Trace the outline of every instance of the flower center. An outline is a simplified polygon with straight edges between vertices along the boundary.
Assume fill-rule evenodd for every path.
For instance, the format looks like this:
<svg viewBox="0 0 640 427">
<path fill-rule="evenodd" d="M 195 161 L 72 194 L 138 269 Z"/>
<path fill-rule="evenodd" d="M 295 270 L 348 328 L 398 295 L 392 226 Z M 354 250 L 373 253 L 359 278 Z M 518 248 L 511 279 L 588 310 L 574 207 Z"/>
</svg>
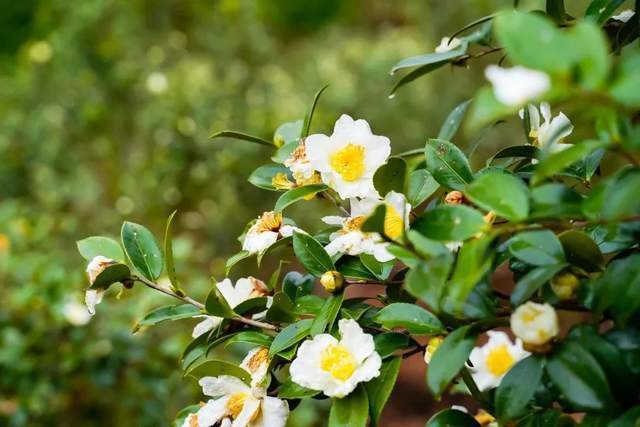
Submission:
<svg viewBox="0 0 640 427">
<path fill-rule="evenodd" d="M 363 146 L 349 143 L 344 147 L 334 152 L 330 156 L 330 166 L 346 181 L 357 181 L 364 173 L 365 167 L 364 158 L 365 150 Z"/>
<path fill-rule="evenodd" d="M 261 365 L 269 362 L 269 350 L 263 347 L 254 354 L 251 358 L 248 363 L 248 368 L 251 373 L 255 373 L 259 369 Z"/>
<path fill-rule="evenodd" d="M 226 407 L 227 411 L 232 418 L 236 419 L 242 410 L 244 406 L 245 402 L 247 398 L 247 394 L 243 392 L 239 392 L 231 395 L 226 403 Z"/>
<path fill-rule="evenodd" d="M 274 231 L 279 230 L 282 223 L 282 213 L 269 212 L 265 212 L 258 221 L 257 226 L 257 232 Z"/>
<path fill-rule="evenodd" d="M 513 365 L 515 361 L 514 357 L 510 353 L 506 345 L 500 345 L 490 350 L 490 351 L 486 358 L 485 362 L 489 371 L 495 376 L 497 377 L 501 376 L 509 370 Z"/>
<path fill-rule="evenodd" d="M 346 232 L 356 231 L 360 230 L 360 229 L 366 218 L 365 216 L 361 215 L 359 216 L 352 217 L 346 220 L 343 225 L 343 230 Z"/>
<path fill-rule="evenodd" d="M 356 368 L 356 361 L 346 347 L 339 345 L 330 345 L 322 351 L 320 362 L 320 366 L 322 370 L 329 372 L 332 377 L 345 382 L 354 372 Z"/>
<path fill-rule="evenodd" d="M 403 219 L 402 215 L 390 204 L 386 203 L 386 213 L 384 221 L 384 232 L 388 237 L 392 239 L 396 239 L 401 236 L 404 228 Z"/>
</svg>

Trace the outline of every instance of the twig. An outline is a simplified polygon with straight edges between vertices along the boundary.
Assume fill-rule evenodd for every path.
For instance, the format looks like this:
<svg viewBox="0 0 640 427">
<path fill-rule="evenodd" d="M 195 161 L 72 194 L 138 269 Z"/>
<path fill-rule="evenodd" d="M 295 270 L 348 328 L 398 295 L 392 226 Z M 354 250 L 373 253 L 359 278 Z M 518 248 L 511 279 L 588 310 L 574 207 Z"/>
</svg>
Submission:
<svg viewBox="0 0 640 427">
<path fill-rule="evenodd" d="M 205 306 L 201 303 L 186 295 L 179 295 L 168 289 L 162 287 L 157 284 L 142 277 L 133 276 L 132 279 L 141 283 L 150 288 L 194 306 L 201 310 L 205 310 Z M 268 330 L 277 331 L 281 329 L 275 325 L 240 316 L 238 316 L 229 319 L 229 320 Z"/>
<path fill-rule="evenodd" d="M 345 214 L 349 217 L 351 215 L 349 211 L 344 208 L 328 191 L 324 191 L 319 194 L 319 195 L 324 198 L 330 201 Z"/>
</svg>

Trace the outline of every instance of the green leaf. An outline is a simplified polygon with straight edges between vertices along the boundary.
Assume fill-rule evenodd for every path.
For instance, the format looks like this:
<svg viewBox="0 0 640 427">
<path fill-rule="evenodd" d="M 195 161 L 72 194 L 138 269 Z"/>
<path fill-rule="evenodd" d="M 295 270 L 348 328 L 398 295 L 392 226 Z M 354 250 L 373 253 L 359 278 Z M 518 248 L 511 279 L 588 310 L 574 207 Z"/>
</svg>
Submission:
<svg viewBox="0 0 640 427">
<path fill-rule="evenodd" d="M 232 268 L 239 262 L 251 256 L 251 255 L 248 251 L 242 250 L 234 255 L 228 259 L 227 260 L 225 266 L 225 275 L 228 275 Z"/>
<path fill-rule="evenodd" d="M 244 315 L 248 313 L 253 314 L 261 312 L 265 310 L 268 303 L 268 297 L 254 297 L 246 300 L 235 306 L 232 310 L 238 315 Z"/>
<path fill-rule="evenodd" d="M 467 121 L 467 127 L 469 131 L 476 131 L 482 127 L 488 125 L 497 120 L 513 114 L 517 109 L 517 107 L 507 106 L 498 101 L 491 87 L 482 87 L 475 95 Z"/>
<path fill-rule="evenodd" d="M 425 169 L 420 169 L 410 173 L 409 175 L 407 193 L 406 192 L 407 202 L 412 206 L 418 206 L 434 193 L 440 186 L 430 173 Z"/>
<path fill-rule="evenodd" d="M 502 420 L 510 420 L 525 414 L 527 404 L 532 400 L 536 390 L 541 382 L 543 370 L 543 359 L 535 356 L 530 356 L 518 362 L 510 369 L 502 380 L 496 392 L 495 399 L 495 405 L 498 418 Z"/>
<path fill-rule="evenodd" d="M 315 316 L 319 313 L 324 303 L 324 299 L 316 295 L 303 295 L 298 298 L 295 302 L 294 312 L 299 315 L 311 315 Z"/>
<path fill-rule="evenodd" d="M 540 231 L 533 231 L 523 232 L 518 234 L 509 241 L 509 249 L 511 254 L 526 263 L 538 266 L 555 265 L 565 262 L 565 258 L 562 246 L 559 240 L 555 234 L 547 229 Z"/>
<path fill-rule="evenodd" d="M 437 413 L 428 420 L 425 427 L 480 427 L 480 425 L 473 417 L 466 413 L 455 409 L 445 409 Z"/>
<path fill-rule="evenodd" d="M 542 160 L 536 166 L 534 174 L 531 183 L 535 185 L 554 175 L 588 155 L 595 150 L 606 146 L 606 143 L 595 140 L 591 140 L 572 145 L 568 148 L 550 155 Z"/>
<path fill-rule="evenodd" d="M 311 124 L 319 98 L 327 88 L 330 84 L 326 84 L 316 92 L 310 109 L 305 118 L 303 126 L 303 131 L 302 136 L 305 137 L 309 135 L 310 131 Z"/>
<path fill-rule="evenodd" d="M 412 228 L 427 237 L 431 239 L 443 241 L 460 241 L 465 240 L 475 235 L 483 230 L 486 226 L 483 216 L 476 210 L 464 205 L 441 205 L 427 212 L 415 221 Z"/>
<path fill-rule="evenodd" d="M 473 179 L 473 175 L 467 159 L 460 149 L 456 146 L 448 141 L 436 139 L 429 139 L 426 144 L 425 149 L 426 163 L 427 169 L 439 184 L 445 187 L 457 190 L 462 190 L 466 184 L 470 183 Z"/>
<path fill-rule="evenodd" d="M 458 57 L 465 53 L 467 45 L 461 45 L 460 47 L 446 52 L 436 53 L 431 53 L 409 57 L 402 60 L 392 67 L 391 74 L 394 74 L 398 71 L 404 69 L 424 66 L 439 63 L 453 59 Z"/>
<path fill-rule="evenodd" d="M 405 288 L 408 293 L 425 303 L 436 312 L 440 312 L 441 308 L 440 303 L 445 291 L 446 283 L 451 269 L 452 259 L 451 255 L 446 255 L 433 258 L 427 261 L 420 262 L 413 268 L 409 272 L 406 276 L 405 283 Z"/>
<path fill-rule="evenodd" d="M 566 13 L 564 4 L 564 0 L 546 0 L 546 13 L 553 18 L 556 23 L 561 24 L 565 22 L 566 18 Z"/>
<path fill-rule="evenodd" d="M 289 348 L 303 339 L 308 336 L 314 319 L 303 319 L 288 326 L 278 333 L 270 347 L 269 353 L 273 355 L 277 354 Z"/>
<path fill-rule="evenodd" d="M 570 39 L 560 31 L 556 27 L 552 22 L 537 14 L 516 12 L 504 12 L 495 17 L 495 34 L 499 42 L 504 48 L 509 58 L 514 62 L 529 68 L 541 70 L 552 73 L 567 73 L 573 61 L 572 53 L 574 49 Z"/>
<path fill-rule="evenodd" d="M 198 364 L 189 369 L 185 374 L 185 376 L 191 376 L 198 379 L 207 376 L 216 377 L 222 375 L 229 375 L 240 379 L 247 384 L 249 384 L 251 375 L 246 371 L 235 364 L 219 360 L 206 360 Z"/>
<path fill-rule="evenodd" d="M 336 268 L 346 278 L 364 281 L 373 281 L 377 280 L 376 276 L 372 274 L 370 270 L 364 266 L 360 258 L 351 256 L 343 256 L 337 261 Z"/>
<path fill-rule="evenodd" d="M 444 332 L 444 326 L 437 317 L 425 309 L 414 304 L 404 303 L 392 303 L 383 308 L 374 316 L 373 320 L 388 329 L 399 327 L 403 328 L 415 335 L 432 335 Z"/>
<path fill-rule="evenodd" d="M 600 366 L 590 353 L 578 344 L 571 342 L 565 342 L 560 347 L 548 360 L 545 369 L 550 379 L 570 404 L 570 408 L 581 411 L 603 411 L 613 406 L 613 399 L 605 375 Z"/>
<path fill-rule="evenodd" d="M 377 279 L 381 281 L 385 281 L 389 276 L 394 266 L 394 261 L 381 262 L 377 261 L 373 255 L 363 253 L 359 257 L 362 263 Z"/>
<path fill-rule="evenodd" d="M 313 323 L 310 330 L 310 335 L 313 336 L 323 333 L 327 330 L 330 331 L 334 323 L 342 305 L 344 297 L 344 292 L 339 292 L 329 296 L 325 301 L 322 308 L 318 314 L 313 320 Z"/>
<path fill-rule="evenodd" d="M 571 30 L 568 34 L 573 45 L 577 61 L 577 78 L 581 85 L 590 90 L 596 90 L 602 87 L 608 76 L 610 67 L 609 50 L 607 42 L 604 35 L 600 29 L 595 23 L 588 21 L 579 21 Z"/>
<path fill-rule="evenodd" d="M 313 289 L 314 284 L 316 280 L 314 276 L 310 275 L 303 275 L 296 271 L 292 271 L 287 273 L 283 279 L 282 289 L 284 293 L 288 295 L 291 300 L 294 301 L 303 296 L 310 294 Z"/>
<path fill-rule="evenodd" d="M 292 322 L 296 319 L 294 311 L 294 304 L 287 294 L 283 292 L 278 292 L 273 296 L 273 301 L 266 314 L 267 321 L 287 323 Z"/>
<path fill-rule="evenodd" d="M 205 301 L 205 308 L 208 314 L 224 318 L 231 318 L 236 316 L 233 310 L 230 306 L 228 302 L 222 294 L 218 288 L 217 283 L 215 283 L 212 288 L 207 297 Z"/>
<path fill-rule="evenodd" d="M 458 48 L 448 52 L 451 56 L 450 58 L 434 62 L 431 62 L 416 68 L 406 74 L 395 83 L 390 92 L 389 98 L 393 98 L 397 90 L 401 87 L 413 81 L 418 78 L 431 72 L 449 63 L 453 59 L 463 56 L 466 50 L 468 45 L 465 43 Z M 429 58 L 424 61 L 430 61 L 433 59 Z M 428 54 L 430 56 L 437 54 Z"/>
<path fill-rule="evenodd" d="M 382 359 L 392 355 L 395 351 L 409 347 L 409 338 L 406 334 L 395 332 L 384 332 L 374 336 L 375 349 Z"/>
<path fill-rule="evenodd" d="M 594 296 L 593 306 L 596 313 L 602 313 L 606 310 L 610 311 L 617 324 L 624 327 L 634 314 L 640 310 L 640 254 L 636 253 L 626 257 L 615 259 L 609 263 L 603 275 L 596 279 L 592 284 Z"/>
<path fill-rule="evenodd" d="M 490 249 L 494 236 L 488 235 L 480 238 L 471 240 L 463 245 L 458 254 L 456 266 L 447 288 L 448 295 L 454 304 L 454 308 L 457 312 L 462 308 L 469 295 L 476 286 L 489 271 L 492 265 L 494 255 Z"/>
<path fill-rule="evenodd" d="M 383 204 L 378 205 L 370 216 L 366 218 L 361 227 L 361 230 L 365 232 L 374 232 L 384 236 L 384 226 L 386 214 L 386 206 L 387 205 Z"/>
<path fill-rule="evenodd" d="M 299 187 L 289 190 L 280 196 L 276 202 L 274 211 L 279 212 L 283 211 L 287 207 L 301 200 L 306 200 L 311 197 L 320 192 L 325 191 L 328 187 L 323 184 L 313 184 Z"/>
<path fill-rule="evenodd" d="M 563 264 L 547 265 L 538 267 L 531 270 L 518 280 L 510 298 L 511 303 L 515 306 L 522 304 L 531 298 L 541 287 L 555 276 L 559 272 L 567 266 L 564 262 Z"/>
<path fill-rule="evenodd" d="M 468 108 L 472 100 L 466 100 L 456 106 L 449 114 L 442 125 L 438 134 L 437 139 L 441 140 L 450 141 L 455 135 L 458 130 Z"/>
<path fill-rule="evenodd" d="M 465 326 L 457 329 L 448 335 L 434 353 L 427 369 L 427 384 L 429 388 L 436 396 L 440 396 L 445 389 L 463 367 L 468 358 L 471 351 L 475 345 L 476 335 L 470 330 L 470 326 Z"/>
<path fill-rule="evenodd" d="M 260 332 L 254 331 L 244 331 L 237 333 L 228 339 L 225 344 L 225 348 L 235 343 L 243 343 L 252 344 L 258 346 L 269 347 L 273 341 L 273 337 Z"/>
<path fill-rule="evenodd" d="M 628 107 L 636 107 L 640 106 L 640 76 L 637 71 L 640 66 L 640 56 L 636 55 L 627 57 L 623 62 L 617 77 L 610 88 L 610 95 L 617 101 Z"/>
<path fill-rule="evenodd" d="M 640 213 L 640 198 L 637 197 L 638 188 L 640 188 L 640 169 L 635 168 L 624 170 L 614 179 L 607 185 L 602 198 L 603 203 L 601 207 L 601 212 L 602 218 L 610 220 L 631 216 Z"/>
<path fill-rule="evenodd" d="M 162 254 L 153 234 L 144 226 L 130 222 L 124 222 L 121 231 L 121 237 L 123 246 L 130 261 L 137 270 L 146 278 L 152 281 L 159 277 L 163 268 L 163 261 Z"/>
<path fill-rule="evenodd" d="M 328 427 L 366 427 L 369 409 L 367 395 L 364 387 L 361 385 L 348 395 L 342 398 L 334 398 L 329 415 Z"/>
<path fill-rule="evenodd" d="M 597 23 L 601 24 L 608 20 L 613 14 L 616 10 L 625 0 L 593 0 L 590 4 L 585 13 L 585 17 L 596 18 Z"/>
<path fill-rule="evenodd" d="M 273 144 L 277 147 L 281 147 L 286 144 L 294 142 L 298 143 L 302 135 L 303 125 L 303 120 L 296 120 L 298 121 L 287 122 L 280 125 L 276 130 L 273 137 Z"/>
<path fill-rule="evenodd" d="M 299 143 L 298 141 L 292 141 L 288 143 L 277 149 L 273 155 L 272 154 L 271 160 L 275 163 L 279 164 L 283 163 L 286 159 L 290 157 L 294 150 L 298 147 Z"/>
<path fill-rule="evenodd" d="M 399 193 L 404 193 L 407 166 L 405 161 L 401 158 L 397 157 L 392 157 L 388 159 L 387 163 L 376 170 L 373 178 L 374 186 L 382 198 L 389 192 L 392 191 Z"/>
<path fill-rule="evenodd" d="M 308 389 L 295 383 L 289 378 L 283 382 L 278 390 L 278 397 L 282 399 L 297 399 L 310 398 L 318 395 L 320 391 Z"/>
<path fill-rule="evenodd" d="M 380 369 L 380 375 L 369 382 L 365 383 L 365 387 L 369 402 L 369 410 L 372 427 L 379 425 L 379 419 L 384 407 L 392 392 L 398 376 L 402 360 L 402 358 L 397 356 L 384 361 Z"/>
<path fill-rule="evenodd" d="M 480 207 L 488 211 L 493 211 L 499 216 L 516 222 L 521 221 L 527 218 L 529 210 L 529 192 L 524 182 L 515 176 L 507 173 L 494 171 L 490 171 L 483 174 L 474 181 L 466 186 L 465 195 L 473 202 Z"/>
<path fill-rule="evenodd" d="M 240 132 L 227 130 L 223 130 L 213 134 L 209 136 L 210 139 L 223 138 L 229 138 L 241 140 L 255 143 L 266 146 L 272 147 L 274 146 L 273 142 L 260 137 L 255 136 L 247 134 Z"/>
<path fill-rule="evenodd" d="M 124 264 L 117 263 L 108 266 L 99 274 L 98 274 L 93 283 L 90 287 L 92 289 L 106 289 L 112 284 L 125 281 L 131 277 L 131 272 L 128 266 Z"/>
<path fill-rule="evenodd" d="M 487 161 L 488 166 L 492 164 L 496 159 L 513 158 L 537 159 L 542 157 L 542 153 L 540 149 L 532 145 L 520 145 L 518 146 L 513 146 L 507 147 L 501 150 Z M 528 111 L 526 108 L 524 112 Z"/>
<path fill-rule="evenodd" d="M 177 210 L 176 210 L 168 217 L 165 229 L 164 245 L 165 263 L 166 267 L 167 275 L 170 281 L 172 289 L 177 292 L 182 292 L 180 289 L 179 282 L 176 275 L 173 255 L 173 251 L 171 229 L 172 222 Z"/>
<path fill-rule="evenodd" d="M 570 230 L 562 233 L 558 236 L 563 248 L 567 261 L 573 265 L 577 266 L 588 272 L 596 272 L 601 270 L 604 262 L 604 257 L 597 244 L 586 233 L 576 230 Z"/>
<path fill-rule="evenodd" d="M 451 251 L 444 243 L 427 238 L 415 230 L 410 230 L 407 235 L 409 241 L 417 252 L 425 258 L 429 259 L 429 258 L 441 256 L 451 256 Z"/>
<path fill-rule="evenodd" d="M 200 310 L 191 304 L 180 304 L 176 305 L 169 305 L 157 308 L 148 313 L 144 318 L 140 320 L 134 328 L 134 332 L 141 327 L 145 327 L 155 325 L 162 322 L 172 320 L 170 321 L 194 317 L 202 313 Z"/>
<path fill-rule="evenodd" d="M 640 406 L 635 406 L 627 411 L 606 426 L 610 427 L 637 427 L 640 420 Z"/>
<path fill-rule="evenodd" d="M 273 186 L 273 178 L 278 174 L 285 174 L 289 180 L 293 180 L 290 170 L 285 166 L 281 164 L 267 164 L 259 167 L 249 176 L 248 181 L 255 186 L 262 189 L 273 191 L 280 191 Z"/>
<path fill-rule="evenodd" d="M 97 256 L 103 256 L 110 259 L 121 262 L 125 261 L 125 255 L 120 245 L 114 240 L 110 238 L 99 236 L 91 236 L 76 242 L 78 250 L 84 259 L 90 261 Z"/>
<path fill-rule="evenodd" d="M 335 270 L 335 267 L 331 258 L 319 242 L 307 234 L 295 232 L 293 236 L 293 246 L 296 257 L 309 273 L 313 274 L 314 276 L 319 277 L 326 272 Z"/>
<path fill-rule="evenodd" d="M 531 212 L 530 217 L 539 218 L 549 218 L 553 219 L 569 217 L 570 218 L 579 217 L 582 215 L 581 211 L 582 195 L 560 183 L 548 183 L 536 187 L 531 190 Z"/>
</svg>

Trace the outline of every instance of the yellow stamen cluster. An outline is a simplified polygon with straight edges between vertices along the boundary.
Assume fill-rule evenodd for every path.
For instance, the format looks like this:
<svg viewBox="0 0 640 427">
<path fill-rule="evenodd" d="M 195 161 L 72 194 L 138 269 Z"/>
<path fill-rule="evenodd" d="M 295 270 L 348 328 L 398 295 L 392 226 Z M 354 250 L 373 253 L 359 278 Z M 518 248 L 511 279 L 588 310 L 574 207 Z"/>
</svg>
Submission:
<svg viewBox="0 0 640 427">
<path fill-rule="evenodd" d="M 254 354 L 248 362 L 247 366 L 250 372 L 253 373 L 257 371 L 263 364 L 268 363 L 270 359 L 269 356 L 269 351 L 267 347 L 262 347 Z"/>
<path fill-rule="evenodd" d="M 366 218 L 366 217 L 362 215 L 360 216 L 356 216 L 348 219 L 344 222 L 343 227 L 343 231 L 345 232 L 358 231 L 360 230 L 363 223 L 365 222 Z"/>
<path fill-rule="evenodd" d="M 242 392 L 238 392 L 231 395 L 227 401 L 226 406 L 227 413 L 234 419 L 236 419 L 242 410 L 245 402 L 248 397 L 246 393 Z"/>
<path fill-rule="evenodd" d="M 274 231 L 278 231 L 282 224 L 282 213 L 278 212 L 268 211 L 270 212 L 264 212 L 258 220 L 257 225 L 257 232 Z"/>
<path fill-rule="evenodd" d="M 358 180 L 364 173 L 365 169 L 365 149 L 363 146 L 350 143 L 330 155 L 330 164 L 333 170 L 337 172 L 344 180 L 350 182 Z"/>
<path fill-rule="evenodd" d="M 330 345 L 322 351 L 320 362 L 321 369 L 327 372 L 334 378 L 345 382 L 354 372 L 356 368 L 356 360 L 345 346 L 338 344 L 336 345 Z"/>
<path fill-rule="evenodd" d="M 288 176 L 285 173 L 279 172 L 272 178 L 272 186 L 279 190 L 286 190 L 291 189 L 295 187 L 295 183 L 289 180 Z"/>
<path fill-rule="evenodd" d="M 512 367 L 515 362 L 515 360 L 506 345 L 500 345 L 490 350 L 489 354 L 487 356 L 485 361 L 487 368 L 494 376 L 498 377 L 504 374 Z"/>
</svg>

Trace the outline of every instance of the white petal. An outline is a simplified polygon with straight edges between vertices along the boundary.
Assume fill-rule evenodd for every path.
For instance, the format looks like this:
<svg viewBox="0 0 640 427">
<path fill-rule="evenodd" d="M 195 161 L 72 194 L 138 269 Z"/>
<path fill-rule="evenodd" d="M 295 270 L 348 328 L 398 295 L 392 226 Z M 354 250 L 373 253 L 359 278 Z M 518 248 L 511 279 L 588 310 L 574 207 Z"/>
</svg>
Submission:
<svg viewBox="0 0 640 427">
<path fill-rule="evenodd" d="M 196 338 L 210 331 L 219 326 L 223 319 L 219 317 L 211 316 L 205 316 L 204 315 L 205 319 L 197 324 L 194 328 L 192 332 L 192 338 Z"/>
<path fill-rule="evenodd" d="M 210 400 L 197 412 L 198 420 L 198 425 L 201 427 L 208 427 L 212 426 L 222 419 L 225 415 L 226 411 L 226 404 L 229 397 L 225 397 L 215 400 Z"/>
<path fill-rule="evenodd" d="M 350 212 L 352 217 L 363 216 L 368 216 L 372 214 L 375 209 L 380 203 L 380 199 L 373 197 L 369 197 L 361 199 L 350 198 Z"/>
<path fill-rule="evenodd" d="M 251 295 L 254 290 L 254 286 L 251 280 L 247 278 L 241 278 L 236 281 L 234 289 L 233 298 L 228 299 L 229 305 L 233 308 L 245 301 L 249 299 Z"/>
<path fill-rule="evenodd" d="M 252 254 L 261 252 L 265 250 L 270 246 L 277 241 L 278 237 L 278 233 L 273 231 L 262 231 L 264 232 L 254 233 L 248 232 L 245 236 L 243 243 L 243 250 L 245 250 Z"/>
<path fill-rule="evenodd" d="M 215 377 L 204 377 L 199 380 L 199 383 L 202 388 L 204 394 L 212 397 L 216 397 L 243 392 L 251 392 L 250 388 L 240 379 L 229 375 L 222 375 Z"/>
<path fill-rule="evenodd" d="M 337 344 L 338 342 L 334 337 L 328 334 L 318 334 L 313 339 L 304 341 L 299 348 L 296 357 L 291 363 L 290 368 L 291 380 L 297 384 L 315 390 L 324 390 L 334 382 L 330 374 L 320 368 L 320 363 L 322 351 L 328 346 Z"/>
<path fill-rule="evenodd" d="M 233 422 L 231 427 L 247 427 L 255 417 L 257 412 L 260 410 L 260 406 L 261 400 L 250 396 L 249 395 L 244 402 L 242 409 L 238 415 L 238 416 Z"/>
<path fill-rule="evenodd" d="M 500 382 L 500 378 L 497 378 L 489 373 L 485 371 L 474 371 L 472 370 L 471 374 L 474 381 L 478 387 L 480 391 L 484 391 L 498 386 Z"/>
<path fill-rule="evenodd" d="M 489 65 L 485 71 L 485 76 L 492 84 L 495 96 L 498 101 L 506 105 L 516 107 L 524 104 L 528 101 L 533 100 L 539 97 L 549 90 L 551 85 L 549 76 L 543 72 L 518 66 L 507 69 L 494 65 Z"/>
<path fill-rule="evenodd" d="M 385 262 L 393 260 L 395 258 L 392 254 L 387 251 L 388 243 L 378 243 L 374 245 L 373 251 L 373 255 L 376 260 L 380 262 Z"/>
<path fill-rule="evenodd" d="M 627 10 L 624 10 L 620 13 L 616 15 L 612 16 L 612 19 L 617 20 L 624 23 L 628 22 L 631 17 L 633 17 L 635 13 L 634 11 L 630 9 L 625 9 Z"/>
<path fill-rule="evenodd" d="M 345 217 L 335 216 L 326 216 L 321 218 L 321 219 L 325 224 L 332 225 L 337 225 L 342 226 L 344 223 L 346 218 Z"/>
<path fill-rule="evenodd" d="M 363 144 L 365 147 L 365 160 L 366 170 L 370 173 L 374 172 L 381 166 L 386 163 L 391 151 L 391 147 L 389 138 L 383 136 L 371 135 Z"/>
<path fill-rule="evenodd" d="M 305 140 L 306 156 L 314 169 L 323 172 L 327 172 L 331 171 L 329 156 L 331 145 L 331 141 L 328 136 L 321 134 L 314 134 L 308 136 Z"/>
<path fill-rule="evenodd" d="M 373 336 L 369 334 L 364 333 L 362 329 L 356 321 L 352 319 L 341 319 L 339 322 L 339 331 L 341 336 L 340 343 L 345 346 L 354 357 L 359 365 L 368 357 L 374 353 L 375 347 Z"/>
<path fill-rule="evenodd" d="M 259 418 L 254 422 L 252 427 L 285 427 L 289 413 L 288 403 L 286 401 L 273 397 L 266 396 L 262 399 L 261 408 L 261 412 Z"/>
<path fill-rule="evenodd" d="M 268 356 L 268 349 L 264 347 L 257 347 L 249 351 L 239 366 L 243 369 L 251 374 L 251 387 L 264 387 L 268 381 L 267 377 L 269 373 L 268 368 L 271 359 Z M 254 360 L 254 357 L 258 357 L 259 358 Z"/>
<path fill-rule="evenodd" d="M 336 122 L 334 126 L 333 135 L 339 136 L 346 135 L 350 135 L 355 124 L 355 122 L 352 117 L 346 114 L 342 114 Z"/>
<path fill-rule="evenodd" d="M 291 236 L 295 233 L 309 234 L 307 232 L 298 227 L 290 225 L 284 225 L 280 228 L 279 232 L 282 237 L 287 237 Z"/>
<path fill-rule="evenodd" d="M 101 302 L 103 298 L 105 290 L 101 289 L 90 289 L 85 292 L 85 303 L 87 307 L 88 311 L 92 316 L 95 315 L 95 306 Z"/>
</svg>

